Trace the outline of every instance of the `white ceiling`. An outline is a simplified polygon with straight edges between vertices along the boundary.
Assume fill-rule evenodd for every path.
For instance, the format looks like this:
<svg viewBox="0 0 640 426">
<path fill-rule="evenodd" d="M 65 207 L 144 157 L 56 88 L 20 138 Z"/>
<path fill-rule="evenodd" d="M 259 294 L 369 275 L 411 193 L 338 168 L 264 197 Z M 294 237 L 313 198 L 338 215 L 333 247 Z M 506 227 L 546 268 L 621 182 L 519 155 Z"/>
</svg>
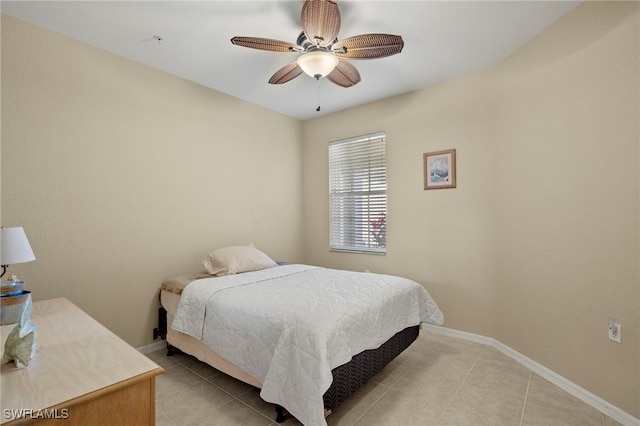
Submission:
<svg viewBox="0 0 640 426">
<path fill-rule="evenodd" d="M 573 1 L 339 1 L 342 23 L 338 39 L 365 33 L 388 33 L 402 35 L 406 46 L 400 54 L 380 59 L 351 61 L 360 71 L 362 81 L 354 87 L 342 88 L 324 79 L 317 81 L 304 74 L 284 85 L 271 85 L 267 83 L 271 75 L 282 66 L 295 60 L 298 54 L 260 51 L 232 45 L 229 40 L 236 35 L 267 37 L 294 43 L 301 30 L 299 18 L 303 1 L 9 1 L 1 0 L 1 12 L 79 40 L 102 49 L 298 119 L 305 120 L 418 89 L 458 77 L 490 69 L 579 3 Z M 157 42 L 153 36 L 161 36 L 163 41 Z M 316 112 L 319 99 L 322 111 Z"/>
</svg>

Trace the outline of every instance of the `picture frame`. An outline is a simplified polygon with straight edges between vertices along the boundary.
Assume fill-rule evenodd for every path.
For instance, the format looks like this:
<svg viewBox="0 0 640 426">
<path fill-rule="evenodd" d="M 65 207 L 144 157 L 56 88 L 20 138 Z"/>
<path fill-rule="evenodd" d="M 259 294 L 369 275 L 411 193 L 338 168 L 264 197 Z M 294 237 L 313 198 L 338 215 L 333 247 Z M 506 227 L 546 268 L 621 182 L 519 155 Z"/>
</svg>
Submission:
<svg viewBox="0 0 640 426">
<path fill-rule="evenodd" d="M 423 153 L 423 168 L 424 190 L 439 189 L 456 188 L 456 149 L 449 149 L 433 152 Z"/>
</svg>

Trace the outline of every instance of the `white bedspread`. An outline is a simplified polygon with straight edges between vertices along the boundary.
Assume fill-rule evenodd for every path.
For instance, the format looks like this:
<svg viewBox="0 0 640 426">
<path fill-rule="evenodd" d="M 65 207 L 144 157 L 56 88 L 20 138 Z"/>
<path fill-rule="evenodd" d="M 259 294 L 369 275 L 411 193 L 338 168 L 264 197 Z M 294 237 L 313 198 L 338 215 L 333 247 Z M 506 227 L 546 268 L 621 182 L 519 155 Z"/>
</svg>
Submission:
<svg viewBox="0 0 640 426">
<path fill-rule="evenodd" d="M 260 396 L 266 401 L 282 405 L 303 424 L 309 426 L 326 425 L 322 397 L 332 382 L 331 370 L 350 361 L 353 356 L 365 350 L 377 348 L 401 329 L 424 322 L 439 325 L 443 324 L 443 314 L 422 285 L 404 278 L 377 274 L 342 271 L 302 265 L 286 265 L 259 271 L 194 281 L 184 289 L 172 328 L 201 340 L 225 358 L 237 365 L 263 383 Z"/>
</svg>

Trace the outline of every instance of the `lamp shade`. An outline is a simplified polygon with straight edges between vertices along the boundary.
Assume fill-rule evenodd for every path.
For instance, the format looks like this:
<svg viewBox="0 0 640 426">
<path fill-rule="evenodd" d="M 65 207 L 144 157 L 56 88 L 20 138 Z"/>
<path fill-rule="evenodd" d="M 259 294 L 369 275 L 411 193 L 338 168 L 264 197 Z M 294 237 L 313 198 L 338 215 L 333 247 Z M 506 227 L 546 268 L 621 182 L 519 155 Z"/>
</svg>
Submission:
<svg viewBox="0 0 640 426">
<path fill-rule="evenodd" d="M 21 227 L 13 227 L 9 228 L 0 228 L 0 265 L 8 265 L 27 262 L 35 260 L 35 256 L 31 248 L 23 228 Z"/>
<path fill-rule="evenodd" d="M 338 58 L 333 54 L 319 50 L 317 51 L 312 51 L 304 54 L 297 59 L 297 63 L 306 74 L 317 79 L 325 76 L 332 72 L 338 63 Z"/>
</svg>

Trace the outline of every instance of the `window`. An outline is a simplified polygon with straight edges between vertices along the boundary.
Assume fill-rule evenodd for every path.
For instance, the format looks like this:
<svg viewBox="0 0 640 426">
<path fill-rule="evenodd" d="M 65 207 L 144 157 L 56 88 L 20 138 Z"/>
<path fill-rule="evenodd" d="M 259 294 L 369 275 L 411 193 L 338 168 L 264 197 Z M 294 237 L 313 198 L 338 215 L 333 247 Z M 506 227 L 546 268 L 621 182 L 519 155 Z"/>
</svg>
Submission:
<svg viewBox="0 0 640 426">
<path fill-rule="evenodd" d="M 371 253 L 386 253 L 386 239 L 387 235 L 386 212 L 387 208 L 386 189 L 385 133 L 378 133 L 334 142 L 329 145 L 330 239 L 330 249 L 334 251 L 366 252 Z"/>
</svg>

